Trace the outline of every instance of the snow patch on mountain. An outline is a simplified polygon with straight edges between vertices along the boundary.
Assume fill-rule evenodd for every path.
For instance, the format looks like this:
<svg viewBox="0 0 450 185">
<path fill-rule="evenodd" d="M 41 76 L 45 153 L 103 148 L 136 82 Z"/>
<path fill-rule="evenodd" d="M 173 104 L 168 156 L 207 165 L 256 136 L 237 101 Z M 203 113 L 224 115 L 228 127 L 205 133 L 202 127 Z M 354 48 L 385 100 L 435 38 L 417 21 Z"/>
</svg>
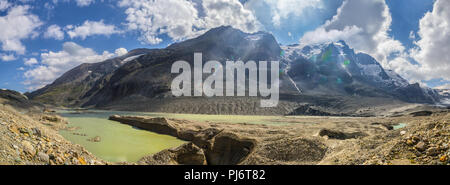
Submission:
<svg viewBox="0 0 450 185">
<path fill-rule="evenodd" d="M 385 70 L 385 71 L 392 80 L 392 84 L 393 83 L 397 86 L 404 87 L 409 85 L 409 82 L 403 78 L 398 74 L 392 70 Z"/>
<path fill-rule="evenodd" d="M 263 38 L 263 34 L 253 34 L 255 35 L 250 35 L 245 37 L 246 40 L 251 41 L 258 41 L 262 39 Z"/>
<path fill-rule="evenodd" d="M 123 64 L 127 62 L 131 61 L 145 54 L 141 54 L 139 55 L 131 56 L 124 59 L 124 61 L 123 59 L 121 63 Z"/>
<path fill-rule="evenodd" d="M 356 63 L 361 70 L 362 75 L 364 75 L 372 77 L 378 80 L 378 81 L 381 80 L 380 74 L 381 74 L 383 69 L 378 65 L 376 64 L 364 64 Z"/>
</svg>

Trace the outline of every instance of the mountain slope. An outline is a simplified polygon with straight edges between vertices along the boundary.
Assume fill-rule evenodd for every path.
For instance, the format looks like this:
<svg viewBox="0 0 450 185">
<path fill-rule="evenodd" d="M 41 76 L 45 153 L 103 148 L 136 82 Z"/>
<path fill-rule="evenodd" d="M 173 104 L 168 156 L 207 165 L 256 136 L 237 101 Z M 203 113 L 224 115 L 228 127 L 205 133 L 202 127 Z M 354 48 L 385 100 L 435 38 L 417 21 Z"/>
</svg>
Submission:
<svg viewBox="0 0 450 185">
<path fill-rule="evenodd" d="M 171 81 L 177 75 L 171 74 L 170 70 L 173 63 L 177 61 L 182 60 L 189 62 L 192 67 L 194 62 L 193 58 L 195 52 L 202 52 L 203 63 L 214 59 L 224 64 L 227 60 L 238 60 L 245 61 L 252 60 L 256 61 L 265 60 L 269 61 L 278 60 L 281 49 L 272 35 L 261 32 L 253 34 L 248 34 L 230 27 L 220 27 L 211 30 L 197 38 L 174 44 L 165 49 L 160 50 L 154 53 L 145 55 L 137 60 L 132 61 L 119 68 L 111 78 L 109 82 L 105 84 L 105 88 L 99 91 L 85 106 L 106 106 L 112 102 L 121 100 L 129 97 L 146 99 L 147 98 L 164 97 L 166 98 L 171 96 L 170 89 Z"/>
<path fill-rule="evenodd" d="M 355 95 L 373 97 L 391 97 L 399 99 L 403 101 L 417 103 L 433 103 L 438 101 L 438 96 L 433 90 L 421 88 L 419 84 L 410 84 L 404 79 L 393 71 L 385 70 L 372 56 L 362 53 L 357 53 L 342 41 L 332 43 L 328 43 L 302 47 L 297 45 L 284 47 L 286 54 L 283 58 L 283 62 L 289 67 L 289 75 L 296 83 L 300 87 L 307 93 L 314 94 L 326 94 Z"/>
<path fill-rule="evenodd" d="M 107 79 L 109 74 L 113 72 L 125 63 L 151 51 L 147 49 L 136 49 L 125 55 L 97 63 L 85 63 L 72 69 L 64 74 L 52 83 L 39 90 L 25 94 L 29 97 L 34 100 L 42 103 L 63 106 L 80 106 L 83 102 L 83 100 L 89 98 L 97 90 L 102 88 L 101 83 L 103 80 Z"/>
<path fill-rule="evenodd" d="M 359 106 L 374 106 L 378 104 L 387 104 L 399 100 L 406 102 L 423 103 L 433 103 L 438 101 L 438 95 L 434 90 L 421 88 L 418 84 L 410 84 L 395 72 L 386 70 L 372 57 L 363 53 L 356 53 L 343 42 L 329 43 L 302 47 L 297 45 L 281 47 L 271 34 L 263 32 L 249 34 L 228 26 L 215 28 L 196 38 L 173 44 L 165 49 L 137 50 L 131 52 L 124 56 L 93 64 L 83 64 L 66 73 L 52 84 L 35 92 L 28 94 L 31 99 L 44 103 L 74 107 L 92 107 L 106 109 L 163 112 L 220 114 L 288 114 L 307 104 L 312 104 L 322 112 L 327 112 L 331 115 L 359 110 Z M 186 61 L 193 66 L 194 52 L 201 52 L 203 56 L 202 61 L 216 60 L 224 64 L 227 60 L 238 61 L 280 61 L 280 103 L 278 107 L 265 109 L 259 107 L 259 98 L 253 97 L 183 97 L 177 98 L 173 97 L 170 91 L 171 80 L 178 74 L 171 74 L 170 70 L 173 63 L 180 60 Z M 203 75 L 204 79 L 209 75 Z"/>
</svg>

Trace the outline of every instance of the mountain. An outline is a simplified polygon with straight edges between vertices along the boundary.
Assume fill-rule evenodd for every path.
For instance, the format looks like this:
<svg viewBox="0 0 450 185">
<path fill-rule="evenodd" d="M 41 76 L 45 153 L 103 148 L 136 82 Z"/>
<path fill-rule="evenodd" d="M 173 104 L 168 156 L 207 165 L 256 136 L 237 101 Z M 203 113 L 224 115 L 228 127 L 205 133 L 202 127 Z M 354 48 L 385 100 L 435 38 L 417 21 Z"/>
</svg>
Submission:
<svg viewBox="0 0 450 185">
<path fill-rule="evenodd" d="M 98 90 L 102 88 L 102 82 L 108 79 L 112 72 L 113 72 L 124 64 L 141 56 L 147 53 L 151 53 L 152 50 L 146 49 L 137 49 L 131 51 L 125 55 L 117 57 L 98 63 L 85 63 L 72 69 L 64 74 L 52 83 L 39 90 L 24 94 L 30 98 L 30 99 L 47 104 L 62 106 L 81 106 L 85 100 L 90 98 Z"/>
<path fill-rule="evenodd" d="M 441 103 L 444 105 L 450 106 L 450 89 L 435 89 L 439 95 L 441 100 Z"/>
<path fill-rule="evenodd" d="M 5 89 L 0 89 L 0 104 L 7 105 L 9 105 L 21 111 L 39 111 L 43 106 L 41 104 L 33 102 L 28 99 L 28 97 L 21 93 L 16 91 Z"/>
<path fill-rule="evenodd" d="M 306 104 L 313 104 L 326 109 L 334 107 L 334 111 L 341 111 L 342 107 L 334 106 L 344 101 L 357 104 L 368 100 L 369 104 L 377 103 L 379 99 L 388 99 L 419 103 L 434 103 L 438 98 L 434 90 L 424 89 L 417 84 L 410 84 L 393 71 L 386 70 L 372 57 L 363 53 L 356 53 L 342 41 L 317 45 L 305 46 L 294 45 L 281 47 L 271 34 L 263 32 L 249 34 L 228 26 L 224 26 L 209 30 L 204 34 L 196 38 L 173 44 L 163 49 L 144 49 L 134 50 L 126 55 L 94 64 L 83 64 L 67 72 L 53 83 L 37 91 L 27 94 L 32 99 L 39 102 L 61 106 L 143 111 L 189 113 L 224 114 L 287 114 Z M 170 91 L 171 80 L 178 74 L 171 74 L 170 70 L 173 63 L 180 60 L 188 61 L 193 67 L 194 52 L 201 52 L 203 56 L 203 62 L 214 60 L 224 63 L 228 60 L 238 61 L 280 61 L 280 103 L 278 107 L 268 109 L 258 108 L 259 98 L 251 97 L 183 97 L 177 98 L 173 97 Z"/>
<path fill-rule="evenodd" d="M 384 69 L 373 57 L 364 53 L 357 53 L 352 49 L 343 41 L 306 46 L 303 47 L 298 45 L 288 46 L 284 47 L 285 54 L 282 60 L 288 69 L 288 74 L 295 82 L 298 87 L 302 87 L 303 93 L 317 94 L 357 95 L 371 97 L 391 97 L 399 99 L 406 102 L 419 103 L 433 103 L 439 101 L 439 97 L 436 92 L 431 89 L 421 88 L 419 84 L 411 84 L 393 71 Z"/>
</svg>

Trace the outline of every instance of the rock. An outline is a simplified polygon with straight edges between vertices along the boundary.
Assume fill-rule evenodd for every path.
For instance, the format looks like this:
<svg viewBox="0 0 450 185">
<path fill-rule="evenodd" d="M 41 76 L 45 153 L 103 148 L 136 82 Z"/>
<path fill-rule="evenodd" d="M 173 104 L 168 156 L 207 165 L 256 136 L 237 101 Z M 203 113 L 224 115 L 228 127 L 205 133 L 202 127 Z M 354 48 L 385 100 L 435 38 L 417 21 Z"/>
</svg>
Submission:
<svg viewBox="0 0 450 185">
<path fill-rule="evenodd" d="M 257 144 L 256 140 L 248 138 L 243 138 L 235 134 L 227 132 L 222 132 L 216 136 L 213 143 L 212 148 L 206 150 L 205 153 L 208 165 L 235 165 L 239 164 L 247 158 L 253 151 Z"/>
<path fill-rule="evenodd" d="M 88 141 L 93 142 L 100 142 L 101 141 L 101 137 L 100 136 L 96 136 L 96 137 L 88 139 Z"/>
<path fill-rule="evenodd" d="M 419 112 L 414 112 L 410 114 L 414 117 L 425 116 L 430 116 L 434 113 L 431 111 L 417 111 Z"/>
<path fill-rule="evenodd" d="M 57 122 L 62 122 L 63 120 L 63 119 L 55 115 L 45 115 L 41 117 L 41 120 L 52 122 L 56 123 Z"/>
<path fill-rule="evenodd" d="M 87 136 L 87 134 L 74 132 L 73 134 L 72 132 L 72 135 L 83 136 Z"/>
<path fill-rule="evenodd" d="M 56 111 L 46 108 L 42 111 L 45 113 L 55 113 Z"/>
<path fill-rule="evenodd" d="M 42 152 L 38 152 L 37 157 L 38 155 L 39 160 L 46 163 L 49 163 L 50 158 L 49 155 L 46 154 Z"/>
<path fill-rule="evenodd" d="M 33 135 L 37 135 L 35 136 L 40 137 L 42 136 L 42 134 L 39 128 L 32 128 L 31 130 Z"/>
<path fill-rule="evenodd" d="M 87 165 L 87 163 L 83 157 L 78 157 L 78 161 L 79 161 L 81 165 Z"/>
<path fill-rule="evenodd" d="M 49 154 L 49 159 L 51 160 L 55 160 L 56 158 L 56 156 L 52 154 Z"/>
<path fill-rule="evenodd" d="M 29 129 L 21 127 L 21 128 L 18 129 L 20 133 L 25 134 L 32 135 L 32 133 Z"/>
<path fill-rule="evenodd" d="M 320 110 L 320 109 L 314 106 L 310 105 L 301 105 L 301 106 L 295 109 L 295 110 L 288 114 L 288 115 L 292 116 L 293 115 L 299 115 L 316 116 L 348 116 L 344 114 L 336 114 Z"/>
<path fill-rule="evenodd" d="M 321 129 L 319 132 L 319 136 L 326 136 L 331 139 L 336 139 L 340 140 L 351 139 L 359 138 L 367 136 L 368 135 L 362 132 L 358 132 L 348 133 L 337 131 L 326 129 Z"/>
<path fill-rule="evenodd" d="M 205 156 L 203 152 L 200 148 L 196 146 L 192 143 L 188 143 L 181 146 L 173 150 L 170 151 L 176 154 L 175 160 L 179 163 L 177 164 L 190 165 L 202 165 L 206 164 L 206 160 Z"/>
<path fill-rule="evenodd" d="M 191 142 L 182 145 L 178 147 L 171 149 L 164 150 L 153 155 L 142 158 L 138 163 L 139 164 L 160 165 L 158 164 L 171 165 L 203 165 L 207 164 L 205 156 L 203 150 L 201 149 Z"/>
<path fill-rule="evenodd" d="M 212 144 L 212 138 L 213 138 L 221 132 L 224 131 L 214 128 L 211 128 L 201 131 L 194 136 L 192 140 L 193 143 L 203 149 L 206 149 L 211 148 Z"/>
<path fill-rule="evenodd" d="M 178 130 L 173 124 L 173 123 L 165 118 L 161 117 L 140 117 L 122 116 L 114 115 L 109 117 L 109 120 L 116 121 L 136 127 L 161 134 L 172 135 L 170 136 L 178 137 Z"/>
<path fill-rule="evenodd" d="M 406 133 L 406 131 L 402 131 L 401 130 L 400 135 L 405 135 Z"/>
<path fill-rule="evenodd" d="M 446 155 L 444 155 L 440 157 L 440 161 L 443 162 L 447 162 L 448 158 L 448 156 Z"/>
<path fill-rule="evenodd" d="M 411 146 L 415 144 L 414 143 L 412 140 L 408 140 L 407 139 L 406 144 Z"/>
<path fill-rule="evenodd" d="M 432 147 L 428 149 L 426 153 L 427 155 L 431 156 L 435 156 L 439 154 L 439 149 L 436 147 Z"/>
<path fill-rule="evenodd" d="M 380 125 L 384 128 L 388 130 L 392 130 L 395 128 L 393 126 L 387 123 L 380 123 L 376 122 L 371 124 L 372 125 Z"/>
<path fill-rule="evenodd" d="M 20 144 L 22 144 L 24 152 L 27 152 L 25 153 L 32 155 L 33 157 L 36 153 L 35 149 L 29 141 L 25 141 L 25 140 Z"/>
<path fill-rule="evenodd" d="M 426 147 L 425 143 L 422 141 L 420 141 L 415 147 L 417 150 L 423 152 L 421 151 L 425 151 Z"/>
<path fill-rule="evenodd" d="M 0 122 L 0 125 L 7 125 L 7 123 L 5 122 Z"/>
</svg>

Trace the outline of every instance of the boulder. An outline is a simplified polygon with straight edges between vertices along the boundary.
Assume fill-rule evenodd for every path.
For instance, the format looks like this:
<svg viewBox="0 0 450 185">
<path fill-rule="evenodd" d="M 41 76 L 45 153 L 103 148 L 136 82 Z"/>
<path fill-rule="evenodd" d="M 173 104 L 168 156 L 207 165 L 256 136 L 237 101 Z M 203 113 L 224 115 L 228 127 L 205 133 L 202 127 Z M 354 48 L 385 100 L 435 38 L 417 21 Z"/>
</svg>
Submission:
<svg viewBox="0 0 450 185">
<path fill-rule="evenodd" d="M 377 122 L 370 124 L 373 125 L 379 125 L 388 130 L 393 130 L 394 128 L 391 124 L 387 123 L 382 123 Z"/>
<path fill-rule="evenodd" d="M 205 165 L 206 163 L 206 159 L 203 150 L 202 150 L 198 147 L 192 143 L 188 143 L 181 146 L 172 150 L 168 150 L 171 152 L 175 155 L 175 160 L 178 164 L 189 165 Z"/>
<path fill-rule="evenodd" d="M 192 142 L 196 145 L 203 149 L 209 149 L 212 147 L 213 143 L 212 144 L 212 139 L 216 136 L 221 132 L 224 131 L 214 128 L 209 128 L 198 132 L 192 139 Z"/>
<path fill-rule="evenodd" d="M 63 120 L 63 119 L 55 115 L 45 115 L 41 117 L 41 120 L 46 121 L 57 123 L 58 122 L 62 122 Z"/>
<path fill-rule="evenodd" d="M 36 153 L 36 151 L 32 144 L 28 141 L 24 141 L 26 140 L 22 141 L 23 151 L 28 154 L 32 156 L 34 156 Z"/>
<path fill-rule="evenodd" d="M 101 137 L 99 136 L 98 136 L 88 139 L 88 141 L 93 142 L 101 142 Z"/>
<path fill-rule="evenodd" d="M 159 165 L 161 164 L 166 165 L 206 165 L 206 159 L 203 150 L 196 146 L 192 143 L 186 143 L 176 148 L 164 150 L 153 155 L 145 157 L 138 162 L 142 164 Z"/>
<path fill-rule="evenodd" d="M 49 163 L 50 159 L 48 154 L 47 156 L 47 154 L 42 152 L 38 152 L 37 157 L 38 157 L 40 161 L 47 163 Z"/>
<path fill-rule="evenodd" d="M 227 132 L 222 132 L 216 136 L 215 135 L 214 141 L 212 147 L 206 150 L 205 154 L 208 165 L 238 165 L 248 157 L 253 151 L 256 146 L 257 142 L 253 139 L 243 138 L 235 134 Z"/>
<path fill-rule="evenodd" d="M 335 139 L 342 140 L 359 138 L 368 136 L 366 133 L 360 132 L 347 133 L 339 131 L 332 130 L 326 129 L 321 129 L 319 132 L 319 136 L 326 136 L 330 139 Z"/>
<path fill-rule="evenodd" d="M 415 145 L 415 149 L 416 149 L 421 152 L 426 150 L 426 144 L 422 141 L 419 142 L 419 143 Z"/>
<path fill-rule="evenodd" d="M 165 118 L 161 117 L 155 117 L 157 118 L 149 117 L 143 117 L 123 116 L 114 115 L 109 117 L 110 120 L 116 121 L 149 131 L 154 132 L 161 134 L 172 135 L 170 136 L 178 137 L 178 130 L 174 124 L 169 120 Z"/>
<path fill-rule="evenodd" d="M 417 111 L 419 112 L 414 112 L 410 114 L 414 117 L 425 116 L 430 116 L 434 113 L 431 111 Z"/>
</svg>

